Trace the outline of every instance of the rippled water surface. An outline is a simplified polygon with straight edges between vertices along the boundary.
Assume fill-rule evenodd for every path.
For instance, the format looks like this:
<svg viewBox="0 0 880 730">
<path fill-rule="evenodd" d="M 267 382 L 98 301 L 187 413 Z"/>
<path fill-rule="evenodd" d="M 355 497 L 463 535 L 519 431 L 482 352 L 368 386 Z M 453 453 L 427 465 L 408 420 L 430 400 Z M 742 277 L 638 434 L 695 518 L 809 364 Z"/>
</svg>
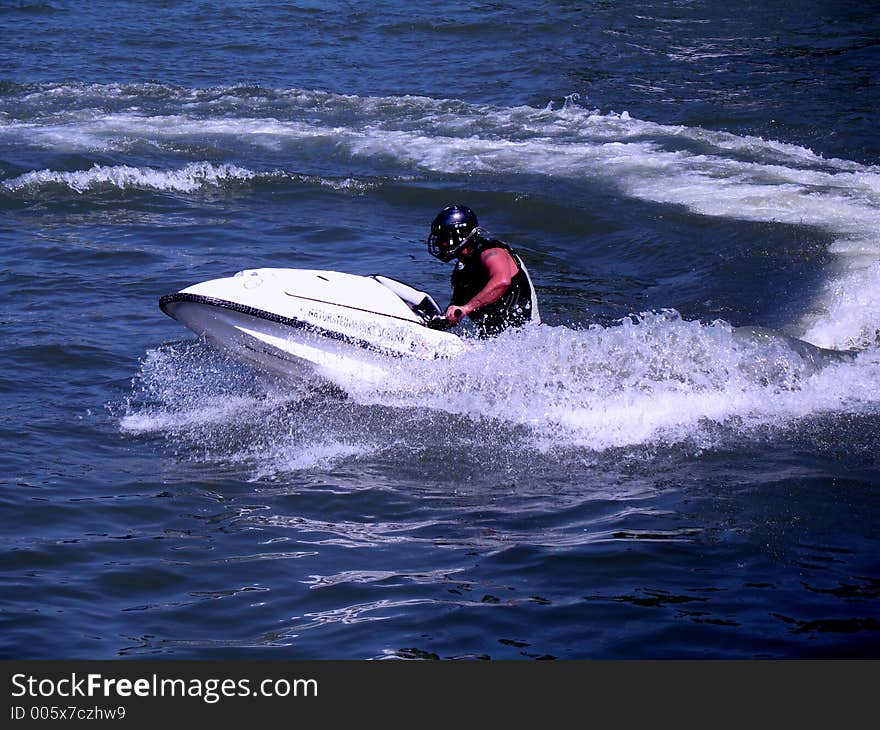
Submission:
<svg viewBox="0 0 880 730">
<path fill-rule="evenodd" d="M 731 14 L 729 4 L 702 1 L 472 4 L 225 2 L 19 2 L 0 6 L 0 287 L 3 329 L 0 655 L 7 658 L 843 658 L 880 656 L 878 529 L 880 474 L 880 199 L 877 5 L 769 2 Z M 378 384 L 310 375 L 284 381 L 228 358 L 158 311 L 158 297 L 196 282 L 267 265 L 387 274 L 420 286 L 446 302 L 449 268 L 430 257 L 423 243 L 433 214 L 453 200 L 473 206 L 487 228 L 519 249 L 537 286 L 544 323 L 477 343 L 453 361 L 393 363 L 394 377 Z"/>
</svg>

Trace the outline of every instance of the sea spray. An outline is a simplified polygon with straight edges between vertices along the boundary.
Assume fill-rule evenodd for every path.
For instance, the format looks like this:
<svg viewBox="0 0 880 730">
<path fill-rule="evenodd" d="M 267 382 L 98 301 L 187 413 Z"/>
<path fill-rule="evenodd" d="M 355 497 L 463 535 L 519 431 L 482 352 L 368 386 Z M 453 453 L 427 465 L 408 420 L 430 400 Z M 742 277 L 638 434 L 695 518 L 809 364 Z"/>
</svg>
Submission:
<svg viewBox="0 0 880 730">
<path fill-rule="evenodd" d="M 227 359 L 200 342 L 158 348 L 146 356 L 121 423 L 127 433 L 159 432 L 171 436 L 177 448 L 211 460 L 251 464 L 255 475 L 266 476 L 352 458 L 375 458 L 386 450 L 425 452 L 439 447 L 513 454 L 581 451 L 584 455 L 609 450 L 695 442 L 708 449 L 719 432 L 747 434 L 791 426 L 801 419 L 822 413 L 875 412 L 880 404 L 880 354 L 874 349 L 858 353 L 832 353 L 767 330 L 736 328 L 721 320 L 709 323 L 683 320 L 673 309 L 627 317 L 614 326 L 577 329 L 539 325 L 508 331 L 489 341 L 476 341 L 459 357 L 428 362 L 400 358 L 391 362 L 393 376 L 380 385 L 351 378 L 331 384 L 316 374 L 299 380 L 275 380 Z"/>
</svg>

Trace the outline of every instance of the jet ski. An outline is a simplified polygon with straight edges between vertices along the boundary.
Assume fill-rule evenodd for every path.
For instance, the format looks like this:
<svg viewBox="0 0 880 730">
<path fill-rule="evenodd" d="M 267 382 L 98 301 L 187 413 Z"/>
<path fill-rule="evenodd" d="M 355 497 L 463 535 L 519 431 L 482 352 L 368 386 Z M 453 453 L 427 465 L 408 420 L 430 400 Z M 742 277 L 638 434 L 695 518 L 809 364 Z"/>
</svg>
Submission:
<svg viewBox="0 0 880 730">
<path fill-rule="evenodd" d="M 433 297 L 399 281 L 380 275 L 363 276 L 333 271 L 280 268 L 242 270 L 232 276 L 205 281 L 159 298 L 160 310 L 233 357 L 284 376 L 301 376 L 308 367 L 335 382 L 357 379 L 381 383 L 405 357 L 429 360 L 453 357 L 465 349 L 463 339 L 443 329 L 447 323 Z"/>
</svg>

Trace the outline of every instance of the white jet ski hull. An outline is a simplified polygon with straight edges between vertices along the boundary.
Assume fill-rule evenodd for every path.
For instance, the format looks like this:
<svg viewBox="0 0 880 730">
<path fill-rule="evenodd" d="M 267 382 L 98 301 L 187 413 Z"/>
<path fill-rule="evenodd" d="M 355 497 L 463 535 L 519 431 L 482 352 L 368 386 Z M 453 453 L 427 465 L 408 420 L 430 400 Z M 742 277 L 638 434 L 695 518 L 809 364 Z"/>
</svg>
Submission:
<svg viewBox="0 0 880 730">
<path fill-rule="evenodd" d="M 233 276 L 199 283 L 159 299 L 162 311 L 236 358 L 281 375 L 299 377 L 309 368 L 338 383 L 353 379 L 379 382 L 388 377 L 404 358 L 433 359 L 453 356 L 465 348 L 462 340 L 452 333 L 428 327 L 426 323 L 440 313 L 431 297 L 397 281 L 378 276 L 359 276 L 334 271 L 268 268 L 242 271 Z"/>
</svg>

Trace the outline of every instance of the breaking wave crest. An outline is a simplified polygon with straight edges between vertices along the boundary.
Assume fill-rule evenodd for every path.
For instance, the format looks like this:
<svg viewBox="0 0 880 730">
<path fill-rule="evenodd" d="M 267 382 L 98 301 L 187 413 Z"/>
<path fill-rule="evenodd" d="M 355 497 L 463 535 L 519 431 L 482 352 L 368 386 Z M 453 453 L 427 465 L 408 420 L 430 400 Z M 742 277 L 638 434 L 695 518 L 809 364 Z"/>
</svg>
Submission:
<svg viewBox="0 0 880 730">
<path fill-rule="evenodd" d="M 111 189 L 168 192 L 189 194 L 215 189 L 231 189 L 255 182 L 292 182 L 329 188 L 334 190 L 360 192 L 368 190 L 371 184 L 350 178 L 336 180 L 314 176 L 293 174 L 280 171 L 258 172 L 230 164 L 218 164 L 203 161 L 188 164 L 179 169 L 166 170 L 144 167 L 95 165 L 84 171 L 65 171 L 43 170 L 30 172 L 0 183 L 0 187 L 11 193 L 22 194 L 35 194 L 47 189 L 58 187 L 82 194 L 89 192 Z"/>
</svg>

